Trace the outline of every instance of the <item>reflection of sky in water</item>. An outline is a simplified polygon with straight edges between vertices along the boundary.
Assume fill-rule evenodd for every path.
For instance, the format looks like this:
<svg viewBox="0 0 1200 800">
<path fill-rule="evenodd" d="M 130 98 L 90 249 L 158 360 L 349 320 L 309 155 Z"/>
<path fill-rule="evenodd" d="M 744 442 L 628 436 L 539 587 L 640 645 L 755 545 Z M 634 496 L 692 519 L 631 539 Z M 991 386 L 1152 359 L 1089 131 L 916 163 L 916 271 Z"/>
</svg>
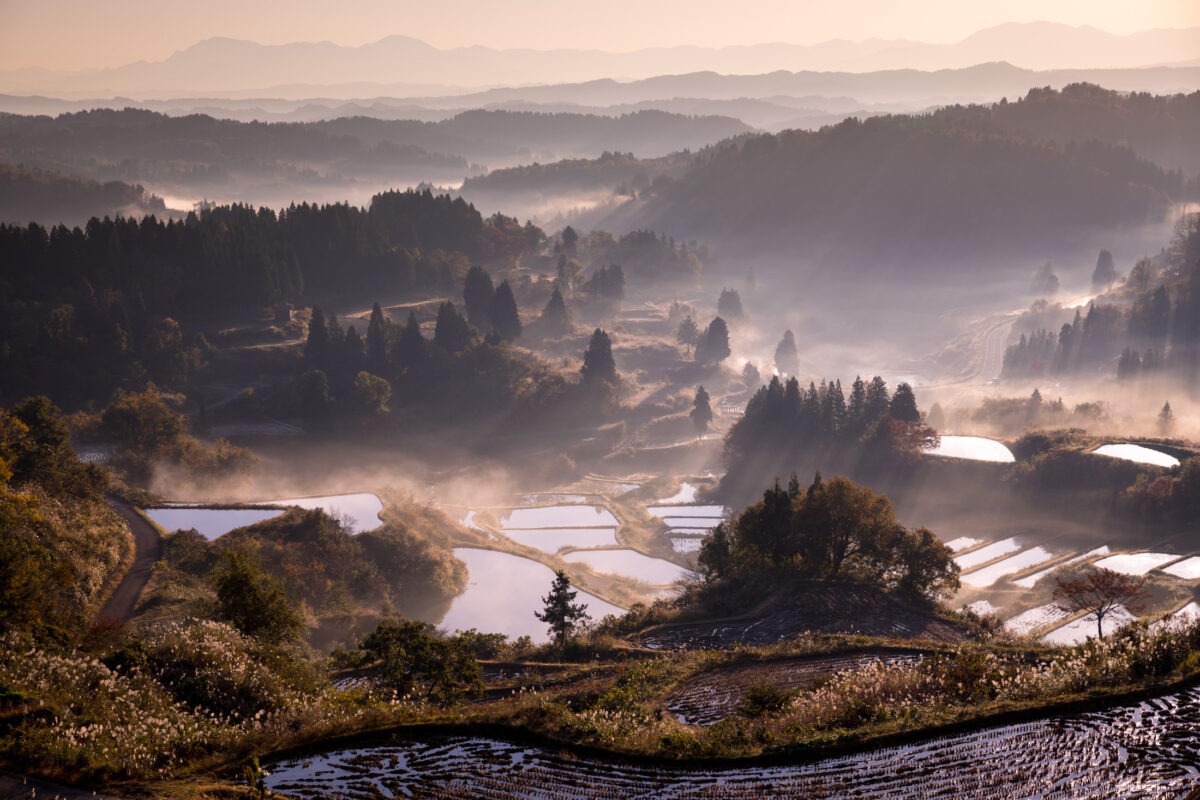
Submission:
<svg viewBox="0 0 1200 800">
<path fill-rule="evenodd" d="M 1180 466 L 1180 461 L 1176 458 L 1165 453 L 1138 445 L 1130 444 L 1106 444 L 1091 452 L 1096 454 L 1135 462 L 1167 467 Z"/>
<path fill-rule="evenodd" d="M 548 553 L 554 553 L 565 547 L 579 547 L 584 548 L 614 546 L 618 544 L 615 535 L 615 528 L 594 529 L 588 528 L 568 528 L 566 529 L 526 529 L 522 530 L 506 529 L 503 532 L 505 536 L 521 544 L 539 549 Z"/>
<path fill-rule="evenodd" d="M 194 529 L 211 541 L 234 529 L 270 519 L 283 513 L 276 509 L 263 510 L 251 509 L 213 509 L 179 507 L 175 508 L 155 508 L 145 509 L 145 513 L 157 524 L 169 533 L 177 530 Z"/>
<path fill-rule="evenodd" d="M 633 549 L 620 549 L 616 550 L 578 551 L 566 554 L 562 559 L 572 563 L 584 563 L 591 567 L 594 572 L 607 573 L 628 577 L 645 583 L 658 585 L 671 583 L 687 576 L 687 570 L 667 560 L 649 557 Z"/>
<path fill-rule="evenodd" d="M 618 521 L 608 510 L 600 506 L 584 505 L 556 505 L 544 507 L 514 509 L 508 517 L 502 521 L 502 527 L 515 529 L 544 528 L 597 527 L 617 527 Z"/>
<path fill-rule="evenodd" d="M 502 552 L 472 548 L 454 548 L 454 556 L 466 563 L 469 573 L 466 591 L 454 599 L 439 628 L 448 632 L 475 628 L 481 632 L 501 633 L 513 638 L 528 634 L 537 643 L 549 640 L 546 624 L 536 618 L 533 613 L 543 608 L 542 597 L 548 594 L 554 577 L 554 571 L 539 562 Z M 579 590 L 574 602 L 586 604 L 589 617 L 597 621 L 608 614 L 623 614 L 622 609 Z"/>
<path fill-rule="evenodd" d="M 927 452 L 933 455 L 994 462 L 1014 462 L 1015 458 L 1009 449 L 1000 442 L 980 437 L 964 436 L 942 436 L 938 447 Z"/>
</svg>

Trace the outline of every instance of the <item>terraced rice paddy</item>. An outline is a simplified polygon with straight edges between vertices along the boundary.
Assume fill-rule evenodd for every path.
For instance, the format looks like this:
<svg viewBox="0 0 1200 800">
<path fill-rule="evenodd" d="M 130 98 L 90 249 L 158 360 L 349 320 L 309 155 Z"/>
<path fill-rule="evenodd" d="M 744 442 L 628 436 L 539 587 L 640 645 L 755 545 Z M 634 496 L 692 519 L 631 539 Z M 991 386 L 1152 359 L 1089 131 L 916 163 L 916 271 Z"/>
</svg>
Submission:
<svg viewBox="0 0 1200 800">
<path fill-rule="evenodd" d="M 1098 634 L 1097 625 L 1094 619 L 1085 616 L 1074 620 L 1050 632 L 1042 637 L 1042 641 L 1050 645 L 1069 646 L 1079 644 L 1089 638 L 1096 638 Z M 1106 635 L 1120 629 L 1138 618 L 1123 606 L 1118 605 L 1104 618 L 1103 629 Z"/>
<path fill-rule="evenodd" d="M 864 651 L 862 652 L 755 663 L 719 668 L 694 676 L 677 687 L 666 702 L 667 709 L 685 724 L 708 726 L 735 713 L 749 686 L 768 685 L 788 690 L 809 689 L 838 672 L 857 669 L 870 663 L 881 661 L 889 664 L 920 662 L 921 654 L 890 651 Z"/>
<path fill-rule="evenodd" d="M 1043 800 L 1088 800 L 1092 799 L 1161 800 L 1186 797 L 1200 777 L 1200 687 L 1138 703 L 942 737 L 910 745 L 792 765 L 707 768 L 626 763 L 580 756 L 548 748 L 477 737 L 436 737 L 422 742 L 397 738 L 380 745 L 337 750 L 268 764 L 267 788 L 310 800 L 341 798 L 360 800 L 388 797 L 515 799 L 522 798 L 606 799 L 803 797 L 812 800 L 853 797 L 862 800 L 1006 800 L 1010 798 L 1039 798 Z"/>
<path fill-rule="evenodd" d="M 630 578 L 650 585 L 667 585 L 688 577 L 689 571 L 667 560 L 649 557 L 633 549 L 623 548 L 604 550 L 584 550 L 567 553 L 562 559 L 567 562 L 585 564 L 597 573 L 607 573 Z"/>
<path fill-rule="evenodd" d="M 1029 634 L 1036 630 L 1050 625 L 1069 616 L 1068 612 L 1064 611 L 1054 603 L 1050 603 L 1030 609 L 1007 620 L 1004 624 L 1006 629 L 1013 633 L 1021 635 Z"/>
<path fill-rule="evenodd" d="M 1041 580 L 1053 572 L 1061 567 L 1076 563 L 1087 558 L 1102 555 L 1107 555 L 1110 551 L 1108 546 L 1103 546 L 1079 555 L 1023 578 L 1014 581 L 1014 584 L 1023 588 L 1031 589 Z"/>
<path fill-rule="evenodd" d="M 938 447 L 928 451 L 931 455 L 1001 463 L 1009 463 L 1014 462 L 1015 458 L 1010 450 L 1001 442 L 980 437 L 966 436 L 942 436 Z"/>
<path fill-rule="evenodd" d="M 1091 452 L 1099 455 L 1131 461 L 1138 463 L 1149 464 L 1168 468 L 1180 465 L 1180 461 L 1176 458 L 1160 451 L 1134 444 L 1106 444 Z"/>
<path fill-rule="evenodd" d="M 945 543 L 953 552 L 958 552 L 975 546 L 981 543 L 981 539 L 962 536 L 951 540 Z"/>
<path fill-rule="evenodd" d="M 1130 553 L 1113 555 L 1095 562 L 1096 567 L 1132 575 L 1143 575 L 1153 569 L 1179 558 L 1178 554 L 1144 552 L 1146 553 Z"/>
<path fill-rule="evenodd" d="M 503 534 L 517 543 L 536 548 L 548 553 L 554 553 L 565 547 L 574 547 L 585 548 L 614 546 L 618 545 L 615 528 L 550 528 L 548 529 L 527 529 L 523 530 L 505 529 Z"/>
<path fill-rule="evenodd" d="M 988 566 L 961 576 L 961 581 L 966 584 L 980 588 L 985 588 L 990 586 L 1002 577 L 1019 572 L 1049 560 L 1053 555 L 1042 547 L 1034 547 Z"/>
<path fill-rule="evenodd" d="M 560 529 L 584 527 L 617 527 L 619 523 L 612 513 L 602 506 L 586 505 L 553 505 L 538 507 L 513 509 L 509 515 L 502 520 L 502 529 L 518 529 L 549 528 Z"/>
<path fill-rule="evenodd" d="M 537 644 L 548 640 L 547 626 L 534 616 L 534 611 L 543 609 L 542 597 L 547 591 L 554 577 L 553 571 L 541 563 L 504 552 L 473 548 L 454 548 L 454 556 L 466 563 L 468 570 L 468 583 L 466 591 L 454 599 L 439 627 L 448 632 L 473 628 L 482 633 L 501 633 L 513 638 L 528 634 Z M 580 590 L 575 601 L 586 605 L 588 616 L 597 621 L 609 614 L 623 614 L 623 609 Z"/>
<path fill-rule="evenodd" d="M 1008 538 L 954 557 L 954 560 L 962 570 L 968 570 L 998 558 L 1019 551 L 1021 547 L 1016 538 Z"/>
<path fill-rule="evenodd" d="M 1186 580 L 1194 580 L 1200 577 L 1200 556 L 1194 556 L 1162 568 L 1164 572 Z"/>
<path fill-rule="evenodd" d="M 146 515 L 167 532 L 193 529 L 209 540 L 214 540 L 234 529 L 250 525 L 276 517 L 284 512 L 277 509 L 222 509 L 187 507 L 173 507 L 169 508 L 144 508 Z"/>
</svg>

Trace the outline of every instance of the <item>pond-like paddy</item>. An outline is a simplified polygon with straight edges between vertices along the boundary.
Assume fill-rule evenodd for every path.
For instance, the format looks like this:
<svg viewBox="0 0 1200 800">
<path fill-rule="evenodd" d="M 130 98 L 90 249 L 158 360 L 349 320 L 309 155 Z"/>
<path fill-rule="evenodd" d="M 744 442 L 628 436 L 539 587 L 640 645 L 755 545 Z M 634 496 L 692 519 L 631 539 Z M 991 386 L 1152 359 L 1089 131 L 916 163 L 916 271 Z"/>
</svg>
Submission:
<svg viewBox="0 0 1200 800">
<path fill-rule="evenodd" d="M 941 436 L 939 446 L 926 452 L 932 455 L 982 461 L 1005 463 L 1015 462 L 1015 458 L 1010 450 L 1001 442 L 980 437 L 966 436 Z"/>
<path fill-rule="evenodd" d="M 671 517 L 685 517 L 714 518 L 719 519 L 725 516 L 725 507 L 718 505 L 658 505 L 647 507 L 648 513 L 659 518 Z"/>
<path fill-rule="evenodd" d="M 1146 464 L 1155 465 L 1168 468 L 1181 465 L 1179 459 L 1162 452 L 1138 445 L 1130 444 L 1106 444 L 1091 452 L 1095 454 Z"/>
<path fill-rule="evenodd" d="M 1084 617 L 1072 621 L 1050 632 L 1042 637 L 1042 641 L 1050 645 L 1069 646 L 1079 644 L 1089 638 L 1097 638 L 1097 622 L 1091 618 Z M 1138 618 L 1121 605 L 1117 605 L 1105 617 L 1103 624 L 1103 630 L 1106 637 Z"/>
<path fill-rule="evenodd" d="M 585 564 L 595 572 L 612 574 L 631 578 L 648 584 L 657 585 L 671 584 L 690 575 L 689 571 L 667 560 L 649 557 L 635 550 L 625 548 L 620 549 L 585 551 L 577 551 L 566 554 L 563 558 L 567 562 Z"/>
<path fill-rule="evenodd" d="M 1200 578 L 1200 556 L 1193 556 L 1163 568 L 1163 571 L 1186 580 L 1192 580 Z"/>
<path fill-rule="evenodd" d="M 321 509 L 334 518 L 345 518 L 352 533 L 359 533 L 379 527 L 384 523 L 379 515 L 383 508 L 382 502 L 376 495 L 368 493 L 354 493 L 338 495 L 280 499 L 263 501 L 259 504 L 294 506 L 306 509 Z"/>
<path fill-rule="evenodd" d="M 681 486 L 680 490 L 674 495 L 670 497 L 662 499 L 656 502 L 664 504 L 694 503 L 697 489 L 694 485 L 684 482 Z"/>
<path fill-rule="evenodd" d="M 618 545 L 615 528 L 566 528 L 560 529 L 550 528 L 548 529 L 504 529 L 503 534 L 514 541 L 524 545 L 536 548 L 548 553 L 554 553 L 565 547 L 588 548 L 614 546 Z"/>
<path fill-rule="evenodd" d="M 1097 555 L 1105 555 L 1109 553 L 1109 546 L 1102 546 L 1095 549 L 1074 557 L 1028 576 L 1014 581 L 1015 584 L 1023 588 L 1032 589 L 1036 583 L 1051 573 L 1060 568 Z"/>
<path fill-rule="evenodd" d="M 599 527 L 616 528 L 619 523 L 612 513 L 602 506 L 584 505 L 553 505 L 540 507 L 513 509 L 502 521 L 502 529 L 520 529 L 551 528 L 560 529 L 586 527 Z"/>
<path fill-rule="evenodd" d="M 980 588 L 986 588 L 1004 576 L 1019 572 L 1049 560 L 1053 554 L 1041 547 L 1034 547 L 986 567 L 961 576 L 961 581 L 966 584 Z"/>
<path fill-rule="evenodd" d="M 448 632 L 473 628 L 482 632 L 499 633 L 515 638 L 528 634 L 537 644 L 548 640 L 547 626 L 533 615 L 544 608 L 542 598 L 548 593 L 555 574 L 550 568 L 536 561 L 497 551 L 472 548 L 454 548 L 454 555 L 468 565 L 468 583 L 466 591 L 454 599 L 438 627 Z M 625 610 L 580 590 L 575 602 L 584 604 L 590 617 L 596 622 L 609 614 L 622 615 Z"/>
<path fill-rule="evenodd" d="M 1176 554 L 1145 552 L 1141 553 L 1129 553 L 1113 555 L 1095 562 L 1095 567 L 1131 575 L 1143 575 L 1155 568 L 1179 558 Z"/>
<path fill-rule="evenodd" d="M 1005 555 L 1018 551 L 1021 547 L 1016 538 L 1010 538 L 992 543 L 978 549 L 954 557 L 954 560 L 962 570 L 967 570 Z"/>
<path fill-rule="evenodd" d="M 173 507 L 171 508 L 148 508 L 143 511 L 159 526 L 169 532 L 180 530 L 194 529 L 207 539 L 213 540 L 232 530 L 267 520 L 284 513 L 278 509 L 224 509 L 185 507 Z"/>
</svg>

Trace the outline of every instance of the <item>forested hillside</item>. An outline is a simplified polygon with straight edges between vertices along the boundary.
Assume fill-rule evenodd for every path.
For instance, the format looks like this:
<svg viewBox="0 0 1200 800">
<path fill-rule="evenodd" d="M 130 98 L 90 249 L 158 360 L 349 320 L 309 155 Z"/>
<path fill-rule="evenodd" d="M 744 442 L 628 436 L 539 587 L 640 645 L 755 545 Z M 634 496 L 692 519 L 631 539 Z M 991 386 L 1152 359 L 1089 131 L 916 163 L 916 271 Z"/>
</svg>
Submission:
<svg viewBox="0 0 1200 800">
<path fill-rule="evenodd" d="M 51 225 L 60 222 L 79 224 L 94 216 L 101 217 L 122 214 L 133 217 L 149 214 L 162 214 L 167 210 L 161 198 L 149 194 L 140 186 L 117 181 L 100 182 L 72 176 L 0 162 L 0 222 L 27 223 L 34 220 Z"/>
</svg>

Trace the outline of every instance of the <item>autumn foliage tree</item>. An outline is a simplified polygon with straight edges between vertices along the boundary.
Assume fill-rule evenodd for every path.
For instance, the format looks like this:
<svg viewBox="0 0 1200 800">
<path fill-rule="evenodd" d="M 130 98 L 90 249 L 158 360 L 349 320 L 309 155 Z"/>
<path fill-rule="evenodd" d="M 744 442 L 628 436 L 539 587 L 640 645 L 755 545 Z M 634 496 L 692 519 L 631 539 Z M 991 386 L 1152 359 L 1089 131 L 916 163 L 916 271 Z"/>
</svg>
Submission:
<svg viewBox="0 0 1200 800">
<path fill-rule="evenodd" d="M 1149 596 L 1145 590 L 1146 578 L 1127 575 L 1103 568 L 1091 568 L 1081 577 L 1069 580 L 1057 579 L 1057 587 L 1054 594 L 1058 607 L 1069 614 L 1087 612 L 1083 619 L 1096 621 L 1098 637 L 1103 639 L 1103 620 L 1121 607 L 1132 612 L 1140 611 L 1144 601 Z"/>
</svg>

